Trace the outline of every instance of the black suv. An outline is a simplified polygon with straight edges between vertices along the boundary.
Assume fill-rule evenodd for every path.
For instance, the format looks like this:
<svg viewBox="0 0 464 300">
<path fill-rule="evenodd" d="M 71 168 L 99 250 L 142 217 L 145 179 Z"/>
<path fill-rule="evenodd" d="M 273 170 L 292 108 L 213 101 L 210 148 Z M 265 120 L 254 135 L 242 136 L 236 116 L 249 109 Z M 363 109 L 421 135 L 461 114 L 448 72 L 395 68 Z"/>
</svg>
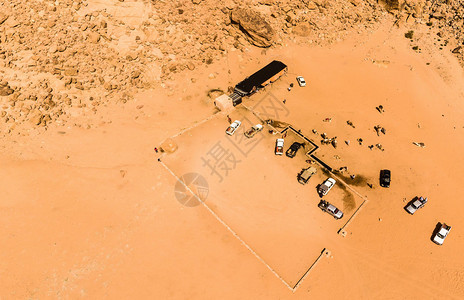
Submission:
<svg viewBox="0 0 464 300">
<path fill-rule="evenodd" d="M 295 156 L 297 152 L 303 145 L 302 143 L 294 142 L 286 152 L 286 156 L 291 158 L 295 157 Z"/>
<path fill-rule="evenodd" d="M 391 178 L 391 174 L 390 170 L 385 169 L 380 171 L 380 186 L 388 188 L 389 186 L 390 188 Z"/>
</svg>

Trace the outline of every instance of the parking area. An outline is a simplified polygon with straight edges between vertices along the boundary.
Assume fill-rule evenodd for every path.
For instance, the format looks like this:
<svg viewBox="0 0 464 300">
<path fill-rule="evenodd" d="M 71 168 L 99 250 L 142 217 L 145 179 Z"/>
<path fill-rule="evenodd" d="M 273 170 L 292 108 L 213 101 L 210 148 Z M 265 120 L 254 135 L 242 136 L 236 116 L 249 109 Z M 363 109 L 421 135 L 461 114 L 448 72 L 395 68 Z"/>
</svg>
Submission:
<svg viewBox="0 0 464 300">
<path fill-rule="evenodd" d="M 330 247 L 330 241 L 339 237 L 336 232 L 343 226 L 363 200 L 337 181 L 337 183 L 324 198 L 344 212 L 344 216 L 340 221 L 320 210 L 317 205 L 321 199 L 317 193 L 317 186 L 332 175 L 316 164 L 308 162 L 309 157 L 305 154 L 313 147 L 309 144 L 297 152 L 294 158 L 274 155 L 275 139 L 281 138 L 280 134 L 270 134 L 268 125 L 252 138 L 246 138 L 243 133 L 253 125 L 260 123 L 259 119 L 244 107 L 235 109 L 229 117 L 233 120 L 240 120 L 242 124 L 233 136 L 226 135 L 225 131 L 229 124 L 226 116 L 220 113 L 208 121 L 173 138 L 179 148 L 175 153 L 163 156 L 163 162 L 179 177 L 188 173 L 197 173 L 204 177 L 208 185 L 208 192 L 202 194 L 202 200 L 229 226 L 268 264 L 290 285 L 294 285 L 321 254 L 322 249 Z M 297 181 L 298 172 L 310 166 L 316 167 L 317 171 L 304 186 Z M 300 135 L 288 131 L 285 137 L 284 153 L 293 142 L 304 142 Z"/>
</svg>

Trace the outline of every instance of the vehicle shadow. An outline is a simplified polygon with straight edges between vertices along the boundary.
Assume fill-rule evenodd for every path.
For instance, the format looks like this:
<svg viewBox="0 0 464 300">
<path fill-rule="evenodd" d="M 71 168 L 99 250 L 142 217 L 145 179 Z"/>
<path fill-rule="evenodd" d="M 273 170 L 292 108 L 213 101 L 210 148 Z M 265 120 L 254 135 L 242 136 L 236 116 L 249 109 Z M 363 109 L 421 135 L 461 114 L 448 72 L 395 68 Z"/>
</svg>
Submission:
<svg viewBox="0 0 464 300">
<path fill-rule="evenodd" d="M 323 196 L 319 191 L 319 187 L 320 189 L 321 184 L 317 184 L 319 185 L 316 185 L 316 189 L 315 187 L 317 195 L 318 195 L 322 200 Z"/>
<path fill-rule="evenodd" d="M 439 231 L 441 229 L 442 223 L 438 222 L 430 238 L 431 241 L 434 242 L 433 239 L 434 237 Z"/>
</svg>

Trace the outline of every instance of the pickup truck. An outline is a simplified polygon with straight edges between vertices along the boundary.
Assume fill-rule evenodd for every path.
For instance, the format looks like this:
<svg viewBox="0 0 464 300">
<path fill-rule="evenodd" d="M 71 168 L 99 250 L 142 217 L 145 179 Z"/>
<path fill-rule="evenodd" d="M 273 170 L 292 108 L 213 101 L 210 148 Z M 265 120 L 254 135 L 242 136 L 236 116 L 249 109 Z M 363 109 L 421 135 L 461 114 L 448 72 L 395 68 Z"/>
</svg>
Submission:
<svg viewBox="0 0 464 300">
<path fill-rule="evenodd" d="M 405 207 L 405 210 L 412 215 L 413 214 L 419 209 L 423 207 L 424 207 L 427 202 L 427 197 L 423 198 L 422 196 L 418 198 L 417 197 L 410 203 Z"/>
<path fill-rule="evenodd" d="M 226 134 L 231 135 L 233 135 L 238 128 L 240 127 L 241 123 L 241 121 L 237 120 L 236 119 L 233 123 L 232 122 L 228 128 L 227 127 Z"/>
<path fill-rule="evenodd" d="M 333 178 L 328 178 L 319 186 L 318 191 L 318 192 L 321 197 L 327 195 L 330 190 L 332 189 L 336 182 Z"/>
<path fill-rule="evenodd" d="M 302 143 L 294 142 L 286 152 L 286 156 L 291 158 L 295 157 L 295 156 L 297 152 L 304 144 Z"/>
<path fill-rule="evenodd" d="M 275 155 L 283 155 L 284 139 L 278 139 L 276 140 L 275 151 Z"/>
<path fill-rule="evenodd" d="M 334 217 L 336 219 L 341 219 L 343 216 L 343 212 L 341 211 L 333 205 L 328 202 L 324 200 L 321 200 L 318 206 L 320 209 L 328 213 Z"/>
<path fill-rule="evenodd" d="M 261 124 L 257 124 L 253 126 L 248 130 L 243 134 L 248 138 L 251 138 L 263 129 L 263 126 Z"/>
<path fill-rule="evenodd" d="M 302 170 L 298 175 L 298 182 L 304 185 L 305 184 L 308 182 L 312 175 L 316 174 L 317 170 L 317 169 L 313 167 L 309 167 L 309 168 L 302 169 Z"/>
</svg>

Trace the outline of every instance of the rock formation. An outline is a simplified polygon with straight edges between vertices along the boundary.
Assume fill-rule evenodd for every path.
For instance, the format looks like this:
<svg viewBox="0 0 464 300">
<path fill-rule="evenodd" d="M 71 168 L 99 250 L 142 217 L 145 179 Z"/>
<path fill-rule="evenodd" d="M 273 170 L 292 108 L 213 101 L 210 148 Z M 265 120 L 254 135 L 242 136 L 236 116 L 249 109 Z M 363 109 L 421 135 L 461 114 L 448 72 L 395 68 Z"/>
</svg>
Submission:
<svg viewBox="0 0 464 300">
<path fill-rule="evenodd" d="M 236 24 L 239 28 L 245 35 L 248 41 L 254 45 L 260 47 L 267 47 L 271 46 L 275 37 L 275 32 L 264 16 L 258 12 L 250 9 L 245 8 L 237 7 L 232 12 L 230 17 L 233 24 Z"/>
</svg>

